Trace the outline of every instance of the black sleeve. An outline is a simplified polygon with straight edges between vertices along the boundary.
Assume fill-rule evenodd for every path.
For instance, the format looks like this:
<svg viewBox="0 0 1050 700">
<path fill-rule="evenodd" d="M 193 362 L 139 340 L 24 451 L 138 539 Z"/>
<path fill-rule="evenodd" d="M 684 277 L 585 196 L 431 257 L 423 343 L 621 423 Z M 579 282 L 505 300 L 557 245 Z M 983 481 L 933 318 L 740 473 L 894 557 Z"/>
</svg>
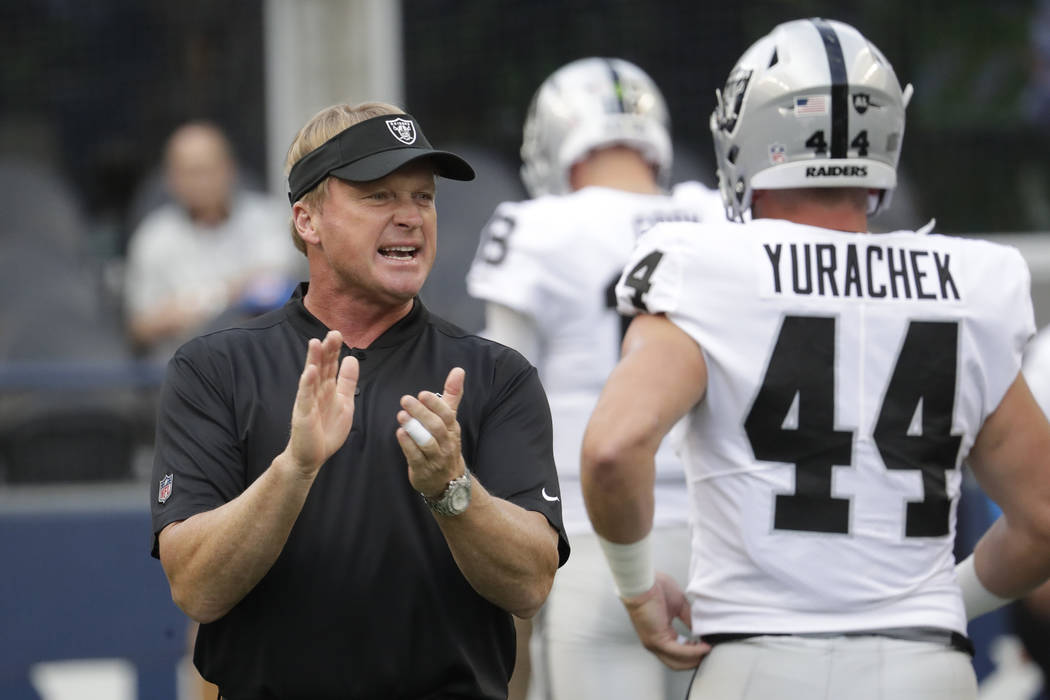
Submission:
<svg viewBox="0 0 1050 700">
<path fill-rule="evenodd" d="M 231 399 L 222 388 L 221 376 L 212 363 L 200 361 L 207 357 L 199 340 L 177 352 L 168 365 L 159 400 L 156 439 L 150 495 L 153 533 L 152 555 L 158 557 L 157 534 L 167 525 L 219 506 L 233 499 L 244 490 L 246 482 L 241 448 Z"/>
<path fill-rule="evenodd" d="M 542 513 L 559 533 L 559 566 L 565 563 L 569 554 L 569 546 L 563 524 L 558 477 L 553 455 L 553 435 L 550 408 L 536 369 L 514 352 L 497 372 L 497 381 L 480 426 L 475 464 L 468 465 L 489 492 L 526 509 Z M 499 375 L 505 375 L 506 381 L 499 381 Z"/>
</svg>

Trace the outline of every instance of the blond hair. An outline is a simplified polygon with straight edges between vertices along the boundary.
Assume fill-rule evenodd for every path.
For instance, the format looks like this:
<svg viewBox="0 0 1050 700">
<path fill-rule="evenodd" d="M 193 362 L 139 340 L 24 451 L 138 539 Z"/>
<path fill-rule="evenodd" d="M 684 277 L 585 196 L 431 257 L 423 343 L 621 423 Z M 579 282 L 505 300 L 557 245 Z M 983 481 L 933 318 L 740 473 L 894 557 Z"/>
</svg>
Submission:
<svg viewBox="0 0 1050 700">
<path fill-rule="evenodd" d="M 387 103 L 379 102 L 367 102 L 353 106 L 344 103 L 326 107 L 313 116 L 297 133 L 288 151 L 285 162 L 284 173 L 286 178 L 294 165 L 306 155 L 322 145 L 337 134 L 358 123 L 379 116 L 405 113 L 403 109 Z M 299 200 L 309 207 L 321 208 L 328 193 L 329 177 L 325 177 L 318 185 L 302 196 Z M 290 227 L 293 243 L 300 252 L 306 254 L 306 245 L 299 234 L 293 220 Z"/>
</svg>

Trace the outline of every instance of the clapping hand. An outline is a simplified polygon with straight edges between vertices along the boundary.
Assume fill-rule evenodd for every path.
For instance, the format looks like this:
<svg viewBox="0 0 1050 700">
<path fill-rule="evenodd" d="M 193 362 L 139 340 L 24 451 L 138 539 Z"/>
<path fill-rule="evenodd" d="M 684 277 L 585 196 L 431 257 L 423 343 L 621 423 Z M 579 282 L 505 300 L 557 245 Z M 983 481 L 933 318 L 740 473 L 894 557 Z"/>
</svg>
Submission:
<svg viewBox="0 0 1050 700">
<path fill-rule="evenodd" d="M 339 357 L 344 342 L 339 331 L 329 331 L 323 340 L 313 339 L 309 341 L 305 366 L 301 375 L 292 415 L 291 433 L 286 451 L 302 476 L 312 478 L 326 461 L 344 444 L 351 428 L 354 414 L 354 396 L 359 374 L 359 366 L 356 358 L 347 355 L 340 364 Z"/>
<path fill-rule="evenodd" d="M 418 492 L 431 496 L 441 495 L 450 481 L 464 474 L 465 465 L 463 461 L 457 412 L 464 391 L 465 373 L 462 368 L 453 368 L 447 376 L 442 394 L 422 390 L 416 397 L 406 395 L 401 398 L 402 410 L 398 412 L 397 419 L 401 426 L 395 434 L 408 463 L 410 483 Z M 413 428 L 414 438 L 405 426 L 414 418 L 424 430 Z"/>
</svg>

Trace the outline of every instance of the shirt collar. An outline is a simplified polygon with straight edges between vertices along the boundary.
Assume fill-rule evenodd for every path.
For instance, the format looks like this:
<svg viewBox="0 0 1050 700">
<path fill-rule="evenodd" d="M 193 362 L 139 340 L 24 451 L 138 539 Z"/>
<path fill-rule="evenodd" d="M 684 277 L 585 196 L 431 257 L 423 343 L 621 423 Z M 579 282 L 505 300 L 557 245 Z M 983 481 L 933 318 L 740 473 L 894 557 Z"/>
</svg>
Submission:
<svg viewBox="0 0 1050 700">
<path fill-rule="evenodd" d="M 400 319 L 373 341 L 369 348 L 382 348 L 391 347 L 419 334 L 429 321 L 429 313 L 418 296 L 413 299 L 413 306 L 409 313 Z M 330 329 L 306 309 L 304 301 L 308 288 L 308 282 L 302 282 L 297 286 L 285 307 L 286 314 L 293 326 L 308 338 L 323 338 Z"/>
</svg>

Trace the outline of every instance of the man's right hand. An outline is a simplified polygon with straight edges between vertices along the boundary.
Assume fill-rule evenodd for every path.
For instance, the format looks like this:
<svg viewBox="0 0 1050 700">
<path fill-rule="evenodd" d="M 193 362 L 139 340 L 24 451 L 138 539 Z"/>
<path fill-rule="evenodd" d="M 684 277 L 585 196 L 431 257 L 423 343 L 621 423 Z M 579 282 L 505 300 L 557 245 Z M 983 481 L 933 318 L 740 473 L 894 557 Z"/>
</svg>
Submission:
<svg viewBox="0 0 1050 700">
<path fill-rule="evenodd" d="M 314 338 L 309 341 L 305 366 L 301 375 L 291 420 L 291 434 L 284 454 L 302 477 L 313 478 L 322 466 L 345 442 L 353 422 L 354 410 L 354 396 L 359 374 L 359 366 L 356 358 L 349 356 L 338 362 L 343 343 L 341 332 L 329 331 L 323 341 Z"/>
</svg>

